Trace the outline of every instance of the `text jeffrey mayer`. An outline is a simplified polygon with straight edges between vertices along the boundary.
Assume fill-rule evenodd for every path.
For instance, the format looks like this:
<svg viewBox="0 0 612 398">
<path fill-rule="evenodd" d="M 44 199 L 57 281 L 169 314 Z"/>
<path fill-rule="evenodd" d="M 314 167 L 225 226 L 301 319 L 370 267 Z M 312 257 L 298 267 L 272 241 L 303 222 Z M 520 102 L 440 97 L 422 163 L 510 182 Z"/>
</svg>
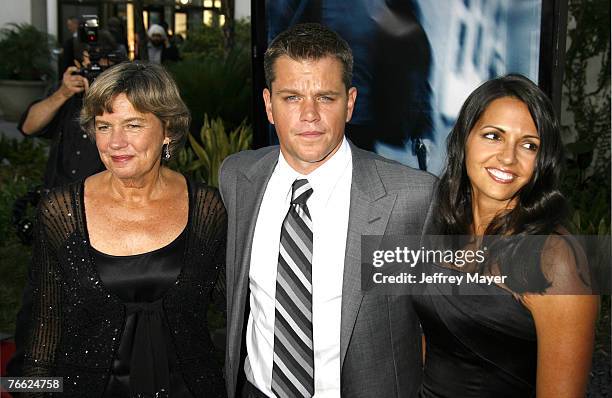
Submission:
<svg viewBox="0 0 612 398">
<path fill-rule="evenodd" d="M 422 273 L 419 283 L 428 284 L 453 284 L 460 285 L 463 283 L 471 283 L 491 285 L 492 284 L 504 284 L 507 276 L 494 275 L 484 275 L 477 273 L 464 273 L 460 275 L 445 275 L 442 273 L 434 273 L 432 274 Z"/>
</svg>

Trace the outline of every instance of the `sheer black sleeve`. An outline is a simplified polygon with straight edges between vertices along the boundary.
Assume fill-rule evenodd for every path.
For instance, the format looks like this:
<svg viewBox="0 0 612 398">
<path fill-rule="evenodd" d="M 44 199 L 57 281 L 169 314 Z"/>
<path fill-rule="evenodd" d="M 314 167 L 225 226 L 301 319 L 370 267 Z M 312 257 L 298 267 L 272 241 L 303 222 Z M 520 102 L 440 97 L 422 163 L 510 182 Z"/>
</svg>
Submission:
<svg viewBox="0 0 612 398">
<path fill-rule="evenodd" d="M 214 231 L 211 231 L 214 236 L 213 240 L 215 244 L 214 262 L 217 274 L 215 284 L 212 293 L 211 300 L 216 310 L 222 314 L 224 319 L 226 318 L 226 299 L 225 264 L 226 253 L 227 231 L 227 213 L 219 192 L 215 190 L 214 199 L 211 203 L 211 210 L 214 214 L 215 222 L 215 226 Z"/>
<path fill-rule="evenodd" d="M 61 279 L 58 269 L 57 254 L 53 244 L 57 240 L 49 235 L 54 232 L 58 233 L 57 229 L 52 227 L 58 223 L 54 218 L 59 214 L 48 204 L 54 201 L 48 197 L 42 199 L 38 208 L 33 246 L 33 255 L 28 276 L 28 288 L 31 292 L 30 303 L 31 311 L 29 316 L 24 316 L 26 324 L 16 329 L 23 332 L 25 336 L 18 336 L 16 341 L 23 341 L 24 345 L 17 350 L 23 353 L 23 376 L 52 376 L 56 354 L 61 332 Z"/>
<path fill-rule="evenodd" d="M 540 262 L 542 273 L 546 279 L 550 284 L 544 293 L 547 294 L 570 295 L 595 294 L 589 266 L 587 258 L 582 246 L 575 238 L 570 235 L 551 235 L 546 241 L 543 247 Z"/>
</svg>

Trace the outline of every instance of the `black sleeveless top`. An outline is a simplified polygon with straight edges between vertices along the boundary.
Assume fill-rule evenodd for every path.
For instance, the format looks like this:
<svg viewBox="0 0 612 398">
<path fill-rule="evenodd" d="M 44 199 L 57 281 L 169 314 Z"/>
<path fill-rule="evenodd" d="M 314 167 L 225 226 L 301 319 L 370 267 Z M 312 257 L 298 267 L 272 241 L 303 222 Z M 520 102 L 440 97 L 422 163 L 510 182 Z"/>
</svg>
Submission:
<svg viewBox="0 0 612 398">
<path fill-rule="evenodd" d="M 162 300 L 166 292 L 176 280 L 180 272 L 185 244 L 186 229 L 181 234 L 172 242 L 164 247 L 147 253 L 125 256 L 114 256 L 103 253 L 90 246 L 91 254 L 101 280 L 109 291 L 121 299 L 125 306 L 126 315 L 119 345 L 114 357 L 104 397 L 154 396 L 192 397 L 177 366 L 177 358 L 163 311 Z"/>
<path fill-rule="evenodd" d="M 531 236 L 527 243 L 540 242 L 535 252 L 525 252 L 505 263 L 510 265 L 502 275 L 511 276 L 521 272 L 519 266 L 526 263 L 528 256 L 534 256 L 537 260 L 533 266 L 540 267 L 544 285 L 527 283 L 511 288 L 507 282 L 501 285 L 493 283 L 428 283 L 415 290 L 412 297 L 414 308 L 420 319 L 426 341 L 424 371 L 420 397 L 502 398 L 535 397 L 538 354 L 535 322 L 531 312 L 521 301 L 523 294 L 593 294 L 592 279 L 586 258 L 579 243 L 569 235 L 554 234 L 547 236 Z M 424 263 L 422 270 L 423 274 L 462 277 L 466 279 L 470 273 L 432 263 Z"/>
<path fill-rule="evenodd" d="M 474 398 L 493 397 L 497 398 L 534 397 L 537 365 L 537 346 L 535 325 L 531 313 L 511 293 L 496 285 L 475 284 L 461 294 L 449 294 L 445 287 L 429 284 L 426 291 L 413 295 L 413 304 L 421 322 L 426 341 L 426 356 L 420 397 L 451 397 Z M 426 264 L 424 271 L 428 273 L 442 273 L 446 275 L 458 275 L 460 271 Z"/>
</svg>

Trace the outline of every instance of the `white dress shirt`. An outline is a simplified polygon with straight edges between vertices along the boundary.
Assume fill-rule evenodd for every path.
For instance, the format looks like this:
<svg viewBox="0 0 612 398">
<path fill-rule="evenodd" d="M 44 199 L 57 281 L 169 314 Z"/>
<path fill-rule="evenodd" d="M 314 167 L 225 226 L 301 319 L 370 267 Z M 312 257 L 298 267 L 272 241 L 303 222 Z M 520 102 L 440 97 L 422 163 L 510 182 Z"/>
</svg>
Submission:
<svg viewBox="0 0 612 398">
<path fill-rule="evenodd" d="M 343 273 L 348 224 L 352 169 L 351 149 L 344 138 L 341 146 L 333 156 L 311 173 L 305 176 L 292 169 L 281 154 L 265 191 L 255 227 L 251 253 L 249 279 L 250 293 L 250 311 L 246 333 L 247 357 L 245 364 L 247 379 L 267 396 L 274 397 L 271 387 L 273 360 L 276 280 L 281 227 L 290 205 L 292 183 L 299 178 L 307 178 L 314 192 L 306 202 L 313 220 L 312 294 L 315 398 L 340 397 L 340 333 Z"/>
</svg>

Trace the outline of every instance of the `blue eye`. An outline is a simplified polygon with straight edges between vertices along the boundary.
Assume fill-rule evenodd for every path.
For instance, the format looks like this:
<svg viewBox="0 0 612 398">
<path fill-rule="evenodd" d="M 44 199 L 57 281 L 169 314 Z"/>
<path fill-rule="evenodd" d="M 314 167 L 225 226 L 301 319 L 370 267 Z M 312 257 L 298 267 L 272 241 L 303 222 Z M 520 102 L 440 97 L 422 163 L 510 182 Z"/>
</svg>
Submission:
<svg viewBox="0 0 612 398">
<path fill-rule="evenodd" d="M 329 102 L 333 101 L 333 98 L 328 96 L 321 96 L 320 98 L 319 96 L 319 101 L 324 102 Z"/>
<path fill-rule="evenodd" d="M 298 100 L 299 98 L 298 96 L 292 95 L 290 96 L 284 97 L 285 101 L 290 102 L 294 102 Z"/>
</svg>

